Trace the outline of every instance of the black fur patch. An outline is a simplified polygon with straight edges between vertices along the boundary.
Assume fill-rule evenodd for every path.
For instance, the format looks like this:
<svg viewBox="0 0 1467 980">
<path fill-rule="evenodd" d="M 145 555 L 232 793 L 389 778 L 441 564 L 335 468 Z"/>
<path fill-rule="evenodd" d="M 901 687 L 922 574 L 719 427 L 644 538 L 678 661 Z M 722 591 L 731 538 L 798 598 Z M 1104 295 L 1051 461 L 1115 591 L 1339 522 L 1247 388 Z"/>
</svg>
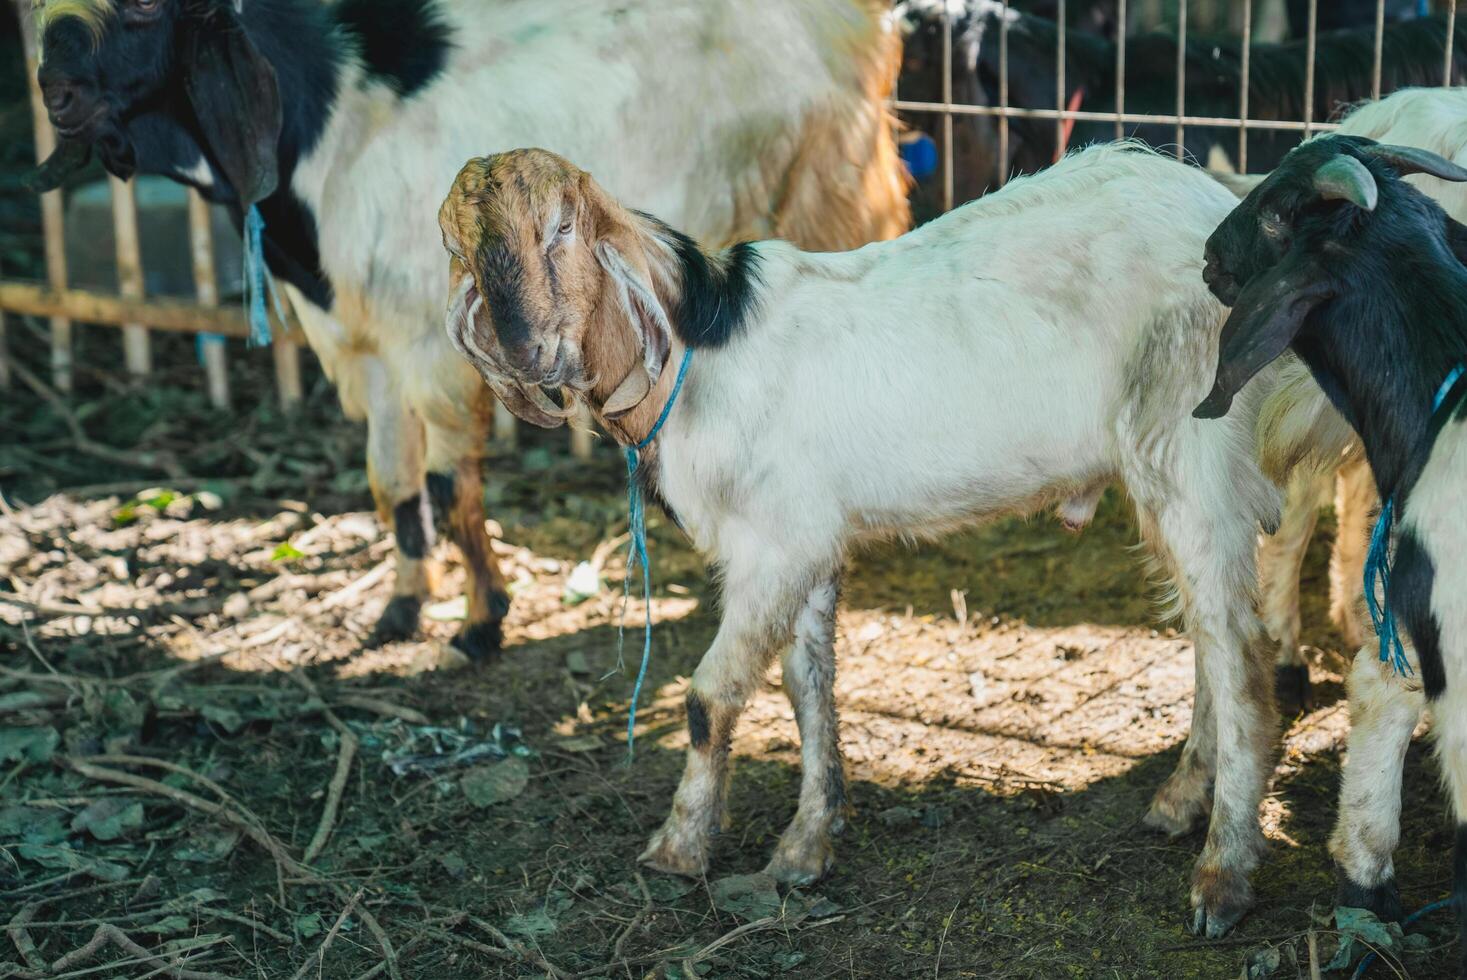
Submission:
<svg viewBox="0 0 1467 980">
<path fill-rule="evenodd" d="M 366 648 L 375 648 L 391 642 L 395 642 L 412 638 L 417 633 L 421 603 L 417 597 L 409 595 L 398 595 L 391 598 L 384 609 L 365 644 Z"/>
<path fill-rule="evenodd" d="M 409 96 L 426 86 L 442 73 L 452 44 L 448 25 L 444 22 L 435 0 L 340 0 L 335 9 L 336 18 L 344 30 L 357 41 L 365 69 L 372 78 L 389 86 L 400 95 Z"/>
<path fill-rule="evenodd" d="M 827 805 L 834 811 L 841 811 L 845 806 L 847 801 L 845 776 L 841 760 L 838 756 L 826 770 L 822 783 L 822 789 Z"/>
<path fill-rule="evenodd" d="M 442 473 L 428 472 L 426 479 L 427 491 L 436 517 L 440 518 L 450 513 L 454 505 L 456 492 L 456 479 L 454 473 Z"/>
<path fill-rule="evenodd" d="M 1281 710 L 1288 716 L 1296 715 L 1308 708 L 1310 703 L 1310 679 L 1308 666 L 1302 664 L 1277 666 L 1275 673 L 1275 696 Z"/>
<path fill-rule="evenodd" d="M 690 691 L 686 699 L 687 720 L 691 745 L 697 749 L 704 749 L 709 745 L 711 736 L 710 721 L 706 707 L 696 692 Z"/>
<path fill-rule="evenodd" d="M 415 494 L 393 507 L 394 530 L 399 551 L 408 558 L 423 559 L 433 542 L 431 515 L 421 494 Z"/>
<path fill-rule="evenodd" d="M 1413 530 L 1408 530 L 1399 536 L 1392 571 L 1388 601 L 1414 645 L 1419 661 L 1424 688 L 1429 700 L 1439 697 L 1445 688 L 1445 677 L 1441 651 L 1440 626 L 1431 608 L 1432 591 L 1434 582 L 1434 565 Z"/>
<path fill-rule="evenodd" d="M 757 247 L 749 243 L 738 244 L 720 253 L 709 255 L 691 238 L 669 227 L 656 218 L 646 214 L 641 215 L 658 226 L 660 236 L 670 242 L 681 268 L 681 296 L 676 310 L 672 312 L 673 326 L 680 339 L 690 347 L 716 348 L 726 345 L 742 328 L 757 299 L 757 288 L 760 283 Z"/>
<path fill-rule="evenodd" d="M 451 645 L 467 656 L 471 661 L 480 662 L 488 660 L 500 651 L 502 643 L 502 627 L 499 621 L 468 624 L 451 642 Z"/>
<path fill-rule="evenodd" d="M 1395 878 L 1391 877 L 1373 887 L 1367 887 L 1354 882 L 1341 871 L 1338 880 L 1335 903 L 1337 907 L 1364 909 L 1372 912 L 1382 921 L 1400 922 L 1405 916 Z"/>
</svg>

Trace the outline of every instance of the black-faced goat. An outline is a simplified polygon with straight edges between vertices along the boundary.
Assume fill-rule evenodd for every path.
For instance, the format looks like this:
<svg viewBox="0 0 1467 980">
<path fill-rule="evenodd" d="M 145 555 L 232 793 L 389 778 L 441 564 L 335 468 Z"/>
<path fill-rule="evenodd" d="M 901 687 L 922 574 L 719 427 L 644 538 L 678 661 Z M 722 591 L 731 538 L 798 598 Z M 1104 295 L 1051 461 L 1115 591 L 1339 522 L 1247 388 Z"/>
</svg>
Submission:
<svg viewBox="0 0 1467 980">
<path fill-rule="evenodd" d="M 1455 883 L 1459 920 L 1467 939 L 1467 683 L 1467 374 L 1467 229 L 1400 176 L 1414 173 L 1467 182 L 1467 170 L 1425 150 L 1381 144 L 1365 138 L 1328 136 L 1301 145 L 1239 205 L 1207 242 L 1205 277 L 1214 294 L 1234 308 L 1222 334 L 1215 387 L 1195 413 L 1205 419 L 1224 416 L 1233 397 L 1254 373 L 1291 348 L 1360 435 L 1387 515 L 1378 527 L 1382 576 L 1380 642 L 1360 649 L 1349 677 L 1352 725 L 1339 820 L 1329 845 L 1341 872 L 1340 902 L 1396 919 L 1401 913 L 1391 857 L 1399 836 L 1401 774 L 1407 745 L 1424 705 L 1432 710 L 1437 753 L 1458 826 Z M 1394 623 L 1405 636 L 1405 648 L 1395 646 Z"/>
</svg>

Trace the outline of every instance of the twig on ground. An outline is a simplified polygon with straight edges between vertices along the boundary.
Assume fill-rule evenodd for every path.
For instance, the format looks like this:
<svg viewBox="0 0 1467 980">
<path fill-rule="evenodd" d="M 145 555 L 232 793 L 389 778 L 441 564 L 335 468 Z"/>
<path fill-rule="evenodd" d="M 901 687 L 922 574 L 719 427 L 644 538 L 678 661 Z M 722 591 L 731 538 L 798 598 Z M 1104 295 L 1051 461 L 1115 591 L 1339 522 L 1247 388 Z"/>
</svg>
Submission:
<svg viewBox="0 0 1467 980">
<path fill-rule="evenodd" d="M 304 853 L 303 860 L 308 865 L 314 862 L 324 849 L 334 828 L 344 791 L 359 744 L 358 738 L 324 702 L 319 690 L 313 682 L 301 672 L 297 671 L 290 675 L 306 692 L 310 697 L 322 704 L 322 713 L 339 737 L 340 745 L 336 768 L 328 787 L 322 812 L 315 832 Z"/>
<path fill-rule="evenodd" d="M 109 616 L 138 616 L 141 610 L 121 607 L 104 607 L 88 606 L 71 603 L 58 603 L 36 602 L 8 593 L 0 593 L 0 602 L 19 607 L 38 615 L 59 617 L 80 616 L 98 617 Z"/>
<path fill-rule="evenodd" d="M 492 924 L 475 916 L 469 915 L 466 920 L 484 932 L 507 949 L 516 954 L 522 959 L 544 970 L 555 980 L 562 980 L 567 974 L 548 960 L 540 951 L 530 949 L 523 944 L 513 941 Z"/>
<path fill-rule="evenodd" d="M 364 889 L 359 888 L 346 905 L 315 951 L 300 967 L 290 980 L 302 980 L 313 966 L 324 966 L 326 952 L 335 939 L 345 921 L 357 905 L 363 894 Z"/>
<path fill-rule="evenodd" d="M 71 968 L 92 958 L 106 946 L 111 945 L 131 955 L 135 959 L 106 965 L 112 967 L 144 963 L 164 966 L 163 972 L 179 980 L 231 980 L 225 974 L 192 970 L 170 962 L 164 954 L 151 952 L 133 940 L 114 925 L 106 924 L 98 927 L 89 941 L 81 947 L 63 956 L 51 964 L 52 973 L 64 975 Z M 222 939 L 210 940 L 209 945 Z M 197 949 L 203 946 L 196 946 L 189 949 Z M 175 955 L 184 950 L 175 950 Z"/>
<path fill-rule="evenodd" d="M 643 897 L 644 903 L 632 919 L 617 937 L 613 944 L 610 960 L 615 961 L 622 959 L 622 951 L 626 941 L 652 911 L 653 907 L 652 896 L 640 871 L 634 871 L 635 880 Z"/>
<path fill-rule="evenodd" d="M 430 723 L 430 719 L 420 711 L 385 700 L 367 696 L 350 694 L 335 694 L 332 699 L 337 707 L 352 708 L 376 714 L 384 717 L 400 719 L 411 724 L 426 725 Z"/>
<path fill-rule="evenodd" d="M 76 758 L 65 759 L 66 764 L 83 776 L 100 781 L 130 786 L 141 791 L 166 798 L 193 810 L 217 817 L 239 828 L 258 845 L 270 854 L 276 865 L 280 902 L 284 905 L 284 880 L 287 874 L 319 878 L 313 871 L 293 858 L 285 847 L 247 810 L 237 811 L 229 805 L 213 802 L 193 794 L 142 776 L 89 763 Z M 173 764 L 155 760 L 147 760 L 148 764 L 159 765 L 163 768 L 173 768 Z"/>
<path fill-rule="evenodd" d="M 692 975 L 696 975 L 692 969 L 694 964 L 710 956 L 719 949 L 746 935 L 773 929 L 785 922 L 784 916 L 768 916 L 743 924 L 724 934 L 683 960 L 686 972 Z"/>
<path fill-rule="evenodd" d="M 262 933 L 283 944 L 290 945 L 296 941 L 291 936 L 264 923 L 259 920 L 246 915 L 218 909 L 200 909 L 200 917 L 206 919 L 228 921 Z"/>
<path fill-rule="evenodd" d="M 153 452 L 139 449 L 119 450 L 96 442 L 88 436 L 76 415 L 61 396 L 17 360 L 12 359 L 11 366 L 15 376 L 45 400 L 62 420 L 71 436 L 73 444 L 78 451 L 112 463 L 133 469 L 148 469 L 164 473 L 172 480 L 186 479 L 188 475 L 170 451 Z"/>
<path fill-rule="evenodd" d="M 10 920 L 7 926 L 7 932 L 17 951 L 28 966 L 34 969 L 44 969 L 46 964 L 26 929 L 27 924 L 36 914 L 44 902 L 35 902 L 24 905 Z"/>
<path fill-rule="evenodd" d="M 363 905 L 358 910 L 358 914 L 363 923 L 375 938 L 382 952 L 384 958 L 383 962 L 391 980 L 400 980 L 400 973 L 398 968 L 397 955 L 392 944 L 375 916 Z M 338 895 L 344 895 L 344 889 L 334 888 Z"/>
</svg>

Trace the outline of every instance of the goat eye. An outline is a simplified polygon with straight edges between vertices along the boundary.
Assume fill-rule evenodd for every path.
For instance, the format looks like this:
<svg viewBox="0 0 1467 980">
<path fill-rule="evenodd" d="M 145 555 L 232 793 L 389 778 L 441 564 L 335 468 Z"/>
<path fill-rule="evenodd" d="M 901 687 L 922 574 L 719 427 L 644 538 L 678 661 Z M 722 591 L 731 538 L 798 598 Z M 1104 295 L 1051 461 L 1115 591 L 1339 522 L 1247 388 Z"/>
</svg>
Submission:
<svg viewBox="0 0 1467 980">
<path fill-rule="evenodd" d="M 562 236 L 568 235 L 571 231 L 574 224 L 573 216 L 568 216 L 563 218 L 558 228 L 558 234 Z"/>
<path fill-rule="evenodd" d="M 156 11 L 161 5 L 161 0 L 132 0 L 132 5 L 134 9 L 140 13 L 150 14 Z"/>
</svg>

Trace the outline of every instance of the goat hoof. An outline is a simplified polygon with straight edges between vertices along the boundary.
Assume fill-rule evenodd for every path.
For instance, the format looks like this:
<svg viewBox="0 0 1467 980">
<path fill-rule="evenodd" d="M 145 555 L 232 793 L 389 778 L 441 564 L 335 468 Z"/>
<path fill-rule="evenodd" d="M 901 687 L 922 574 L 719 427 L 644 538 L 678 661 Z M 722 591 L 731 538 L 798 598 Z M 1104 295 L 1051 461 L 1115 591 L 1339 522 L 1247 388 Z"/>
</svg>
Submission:
<svg viewBox="0 0 1467 980">
<path fill-rule="evenodd" d="M 411 639 L 418 633 L 421 600 L 415 596 L 399 595 L 391 598 L 388 602 L 364 645 L 368 650 L 390 643 Z"/>
<path fill-rule="evenodd" d="M 506 617 L 511 605 L 511 597 L 507 591 L 490 591 L 488 601 L 489 615 L 492 621 L 496 623 Z"/>
<path fill-rule="evenodd" d="M 1311 685 L 1308 667 L 1306 664 L 1277 666 L 1275 674 L 1275 685 L 1276 699 L 1280 709 L 1285 717 L 1292 717 L 1307 711 L 1311 704 Z"/>
<path fill-rule="evenodd" d="M 1190 932 L 1196 936 L 1208 939 L 1218 939 L 1227 934 L 1242 918 L 1251 907 L 1254 901 L 1253 890 L 1245 874 L 1227 869 L 1199 870 L 1194 877 L 1192 892 L 1193 913 Z"/>
<path fill-rule="evenodd" d="M 1373 913 L 1382 921 L 1401 921 L 1405 917 L 1396 880 L 1392 875 L 1374 887 L 1363 886 L 1354 882 L 1341 871 L 1337 887 L 1335 903 L 1337 907 L 1365 909 Z"/>
<path fill-rule="evenodd" d="M 707 843 L 690 842 L 670 821 L 653 836 L 648 846 L 638 858 L 638 863 L 654 870 L 685 877 L 697 878 L 703 876 L 707 868 Z"/>
<path fill-rule="evenodd" d="M 495 657 L 500 651 L 503 639 L 501 622 L 496 620 L 468 624 L 452 639 L 451 645 L 475 663 L 485 662 Z"/>
<path fill-rule="evenodd" d="M 834 852 L 828 841 L 821 840 L 788 846 L 782 841 L 764 872 L 772 877 L 780 884 L 789 888 L 798 888 L 810 885 L 824 877 L 834 864 Z"/>
<path fill-rule="evenodd" d="M 1181 794 L 1175 787 L 1175 775 L 1156 794 L 1143 820 L 1143 826 L 1162 833 L 1172 838 L 1188 835 L 1209 811 L 1210 797 L 1205 796 L 1200 800 L 1194 796 Z"/>
</svg>

